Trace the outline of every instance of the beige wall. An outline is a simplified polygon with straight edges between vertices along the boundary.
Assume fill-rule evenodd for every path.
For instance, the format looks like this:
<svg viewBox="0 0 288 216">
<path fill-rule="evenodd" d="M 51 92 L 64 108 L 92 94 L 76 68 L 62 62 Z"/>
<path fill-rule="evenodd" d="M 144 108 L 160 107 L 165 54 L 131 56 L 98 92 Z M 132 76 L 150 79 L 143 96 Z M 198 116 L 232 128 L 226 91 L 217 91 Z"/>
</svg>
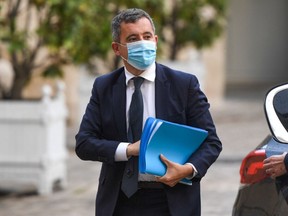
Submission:
<svg viewBox="0 0 288 216">
<path fill-rule="evenodd" d="M 213 105 L 220 105 L 224 98 L 226 75 L 226 70 L 225 66 L 226 62 L 226 38 L 224 35 L 223 37 L 217 40 L 211 48 L 203 50 L 203 57 L 206 70 L 205 84 L 204 88 L 209 100 L 212 104 Z"/>
<path fill-rule="evenodd" d="M 227 85 L 231 87 L 232 86 L 270 85 L 281 82 L 288 81 L 288 63 L 287 59 L 288 51 L 288 45 L 287 41 L 288 35 L 288 26 L 287 22 L 288 18 L 288 0 L 231 0 L 227 38 Z"/>
</svg>

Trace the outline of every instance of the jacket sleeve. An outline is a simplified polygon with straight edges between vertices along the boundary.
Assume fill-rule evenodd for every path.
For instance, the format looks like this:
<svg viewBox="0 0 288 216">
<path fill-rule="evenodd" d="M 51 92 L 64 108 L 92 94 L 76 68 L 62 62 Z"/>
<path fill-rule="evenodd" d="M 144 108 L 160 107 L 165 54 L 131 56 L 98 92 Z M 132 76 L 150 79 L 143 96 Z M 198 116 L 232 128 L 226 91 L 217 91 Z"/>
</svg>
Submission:
<svg viewBox="0 0 288 216">
<path fill-rule="evenodd" d="M 75 151 L 78 157 L 84 160 L 100 161 L 101 162 L 114 163 L 114 157 L 116 149 L 120 141 L 110 140 L 105 137 L 105 133 L 103 133 L 103 124 L 102 117 L 103 113 L 101 107 L 101 101 L 104 100 L 102 84 L 97 77 L 94 83 L 92 91 L 92 95 L 88 104 L 84 115 L 81 122 L 79 131 L 76 136 L 76 146 Z M 105 98 L 109 98 L 109 96 L 105 94 Z M 113 131 L 113 127 L 109 129 Z"/>
<path fill-rule="evenodd" d="M 198 127 L 204 129 L 208 131 L 208 136 L 205 141 L 201 144 L 200 148 L 190 157 L 188 162 L 192 163 L 196 168 L 198 173 L 193 180 L 200 180 L 206 173 L 209 167 L 215 162 L 219 155 L 222 150 L 222 145 L 217 135 L 215 126 L 211 115 L 209 110 L 210 106 L 206 97 L 204 93 L 200 89 L 199 83 L 196 77 L 192 76 L 190 80 L 187 103 L 186 114 L 187 124 L 191 126 Z"/>
</svg>

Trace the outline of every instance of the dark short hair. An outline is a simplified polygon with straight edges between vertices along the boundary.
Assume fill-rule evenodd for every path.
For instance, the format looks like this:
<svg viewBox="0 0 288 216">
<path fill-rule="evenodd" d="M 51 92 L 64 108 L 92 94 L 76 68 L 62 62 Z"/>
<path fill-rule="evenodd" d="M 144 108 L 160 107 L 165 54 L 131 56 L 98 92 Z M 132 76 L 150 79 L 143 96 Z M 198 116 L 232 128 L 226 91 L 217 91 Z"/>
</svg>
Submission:
<svg viewBox="0 0 288 216">
<path fill-rule="evenodd" d="M 122 22 L 129 23 L 134 23 L 140 19 L 144 17 L 148 19 L 150 21 L 154 34 L 155 32 L 155 27 L 154 23 L 152 19 L 148 13 L 141 9 L 135 8 L 131 8 L 133 9 L 127 9 L 122 11 L 113 18 L 111 25 L 112 33 L 112 37 L 113 41 L 118 42 L 120 42 L 120 38 L 121 30 L 120 26 Z"/>
</svg>

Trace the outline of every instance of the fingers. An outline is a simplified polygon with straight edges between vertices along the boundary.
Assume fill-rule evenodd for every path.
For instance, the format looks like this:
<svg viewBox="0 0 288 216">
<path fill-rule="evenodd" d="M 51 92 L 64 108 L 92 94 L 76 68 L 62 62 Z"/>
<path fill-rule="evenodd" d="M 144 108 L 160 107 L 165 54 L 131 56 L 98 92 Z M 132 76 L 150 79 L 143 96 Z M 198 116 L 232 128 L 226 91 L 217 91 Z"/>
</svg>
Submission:
<svg viewBox="0 0 288 216">
<path fill-rule="evenodd" d="M 263 167 L 265 170 L 270 168 L 278 166 L 282 166 L 284 163 L 284 158 L 286 154 L 286 153 L 281 154 L 283 155 L 275 155 L 268 158 L 264 160 L 263 161 Z"/>
<path fill-rule="evenodd" d="M 268 158 L 267 158 L 262 162 L 264 163 L 268 163 L 274 161 L 281 161 L 282 162 L 284 160 L 285 156 L 287 153 L 285 152 L 281 155 L 273 155 Z"/>
<path fill-rule="evenodd" d="M 265 170 L 266 174 L 270 175 L 271 177 L 274 173 L 274 172 L 272 168 L 269 168 Z"/>
<path fill-rule="evenodd" d="M 162 154 L 160 154 L 160 158 L 163 163 L 167 166 L 169 166 L 169 162 L 171 162 Z"/>
<path fill-rule="evenodd" d="M 160 158 L 162 162 L 166 165 L 167 169 L 166 173 L 165 175 L 161 177 L 157 177 L 156 180 L 165 184 L 171 187 L 173 187 L 178 183 L 178 179 L 173 178 L 173 171 L 170 169 L 173 169 L 173 163 L 166 158 L 163 154 L 160 154 Z"/>
<path fill-rule="evenodd" d="M 267 158 L 262 162 L 265 164 L 272 162 L 271 161 L 271 157 Z"/>
<path fill-rule="evenodd" d="M 272 168 L 271 169 L 267 169 L 266 171 L 266 175 L 267 174 L 273 179 L 274 179 L 279 176 L 282 175 L 276 171 Z"/>
<path fill-rule="evenodd" d="M 161 153 L 160 157 L 161 161 L 166 165 L 167 169 L 167 170 L 164 176 L 160 177 L 157 177 L 157 181 L 161 182 L 171 187 L 174 187 L 181 179 L 185 177 L 183 174 L 183 165 L 178 164 L 173 162 L 169 160 L 163 155 Z"/>
<path fill-rule="evenodd" d="M 265 159 L 263 162 L 265 164 L 270 163 L 281 160 L 280 156 L 278 155 L 276 156 L 275 154 L 274 156 L 270 156 L 270 157 Z"/>
<path fill-rule="evenodd" d="M 165 176 L 160 177 L 156 177 L 156 181 L 161 182 L 171 187 L 173 187 L 179 182 L 174 180 L 173 182 L 172 180 L 168 178 L 164 175 Z"/>
<path fill-rule="evenodd" d="M 127 157 L 133 156 L 137 156 L 139 155 L 140 141 L 138 141 L 132 144 L 129 144 L 127 147 L 126 151 Z"/>
<path fill-rule="evenodd" d="M 284 175 L 286 173 L 286 169 L 284 164 L 282 163 L 284 162 L 280 162 L 276 161 L 278 162 L 272 162 L 268 164 L 263 165 L 263 167 L 265 170 L 266 174 L 267 174 L 273 178 L 275 178 L 279 176 Z"/>
</svg>

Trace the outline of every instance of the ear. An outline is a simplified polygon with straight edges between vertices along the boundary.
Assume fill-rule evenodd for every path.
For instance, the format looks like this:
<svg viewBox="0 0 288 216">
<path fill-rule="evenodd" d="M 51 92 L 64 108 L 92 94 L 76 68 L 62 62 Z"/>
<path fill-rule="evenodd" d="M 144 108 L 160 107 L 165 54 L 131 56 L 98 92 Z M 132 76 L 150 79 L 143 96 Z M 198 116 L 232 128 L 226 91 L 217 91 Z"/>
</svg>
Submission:
<svg viewBox="0 0 288 216">
<path fill-rule="evenodd" d="M 115 55 L 120 56 L 119 45 L 118 43 L 114 42 L 112 42 L 112 46 L 111 44 L 113 50 L 115 54 Z"/>
<path fill-rule="evenodd" d="M 157 45 L 158 42 L 158 35 L 153 36 L 155 37 L 155 41 Z"/>
</svg>

